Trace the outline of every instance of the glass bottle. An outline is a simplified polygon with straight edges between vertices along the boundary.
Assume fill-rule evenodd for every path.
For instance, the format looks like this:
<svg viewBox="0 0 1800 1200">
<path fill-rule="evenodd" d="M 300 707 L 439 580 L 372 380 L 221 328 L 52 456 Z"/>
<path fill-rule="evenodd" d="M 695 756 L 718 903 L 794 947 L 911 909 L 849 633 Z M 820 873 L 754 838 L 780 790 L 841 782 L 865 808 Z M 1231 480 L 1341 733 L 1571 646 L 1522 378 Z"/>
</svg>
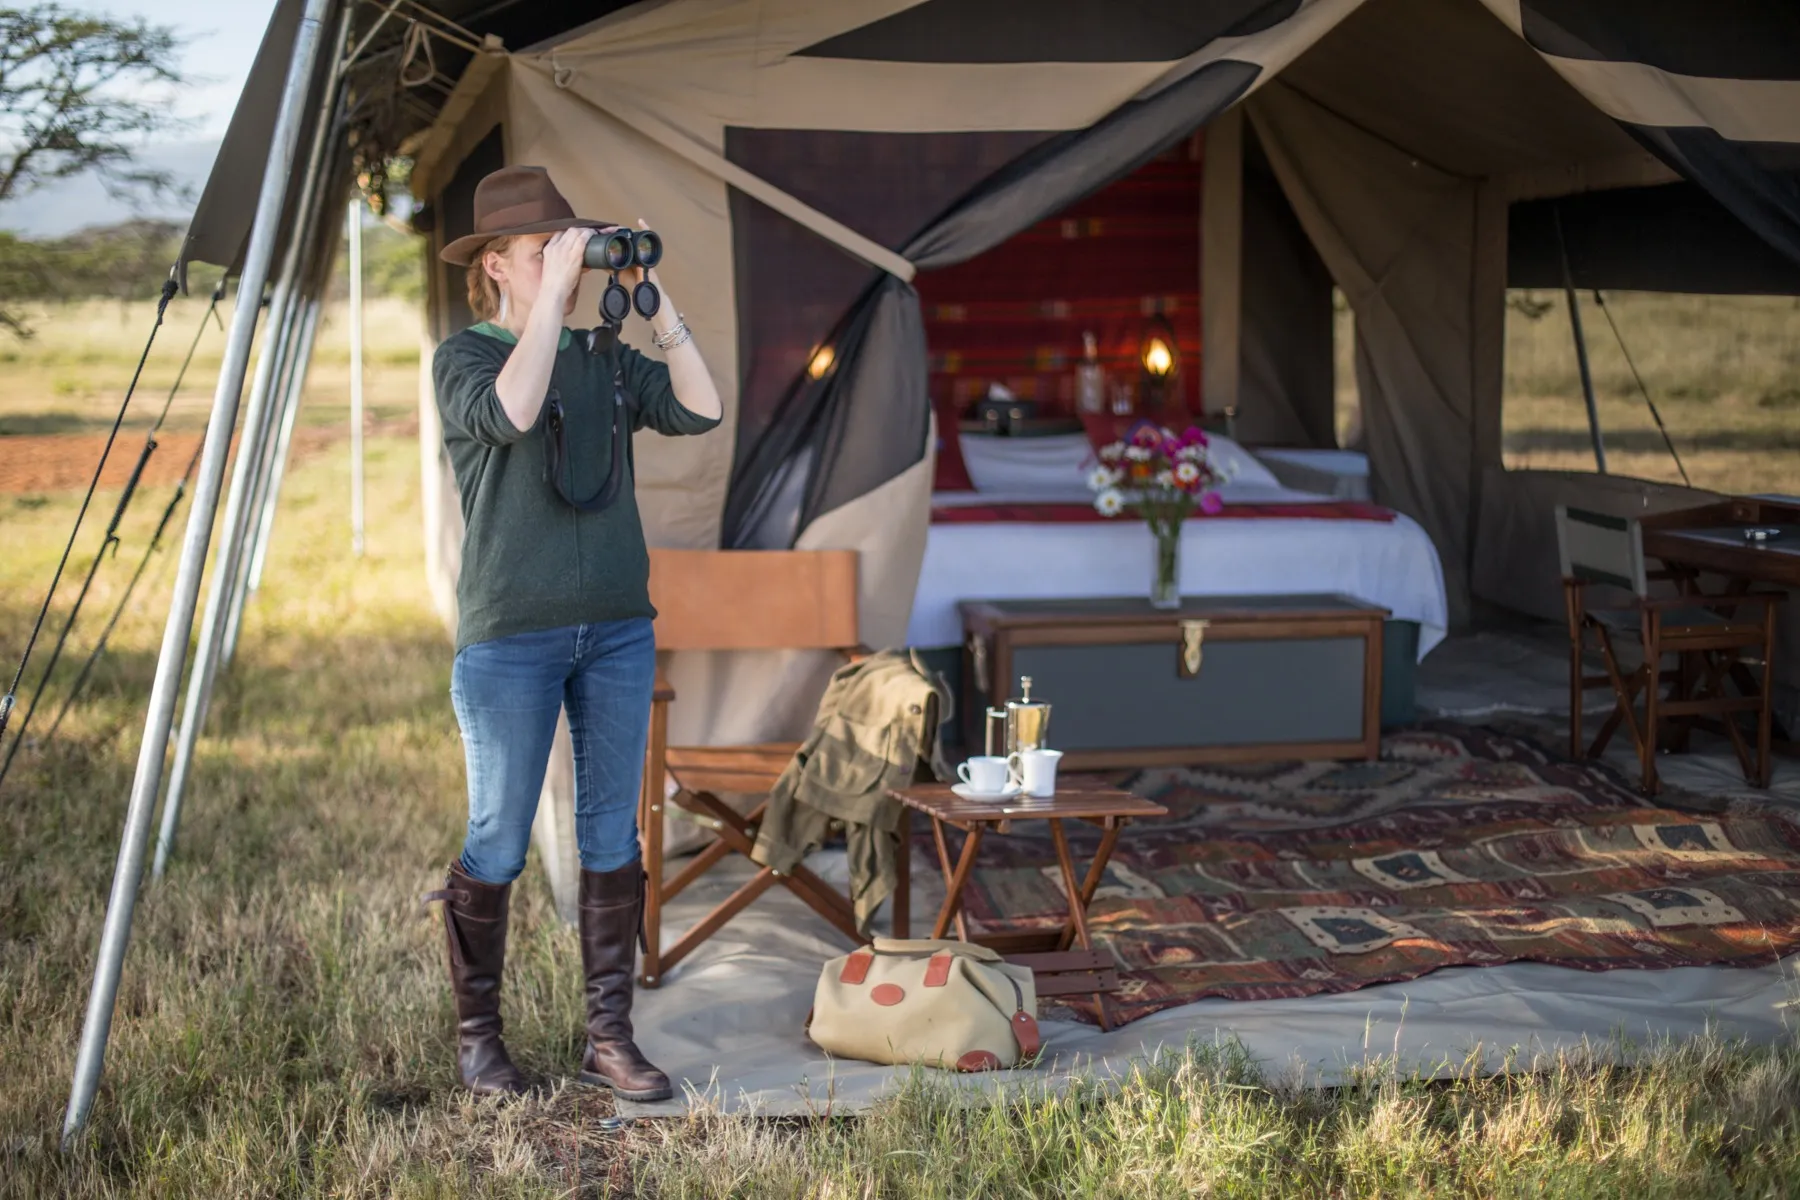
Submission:
<svg viewBox="0 0 1800 1200">
<path fill-rule="evenodd" d="M 1099 414 L 1105 412 L 1106 404 L 1104 370 L 1098 358 L 1097 339 L 1093 332 L 1087 331 L 1082 334 L 1085 355 L 1076 368 L 1076 403 L 1078 412 L 1085 414 Z"/>
</svg>

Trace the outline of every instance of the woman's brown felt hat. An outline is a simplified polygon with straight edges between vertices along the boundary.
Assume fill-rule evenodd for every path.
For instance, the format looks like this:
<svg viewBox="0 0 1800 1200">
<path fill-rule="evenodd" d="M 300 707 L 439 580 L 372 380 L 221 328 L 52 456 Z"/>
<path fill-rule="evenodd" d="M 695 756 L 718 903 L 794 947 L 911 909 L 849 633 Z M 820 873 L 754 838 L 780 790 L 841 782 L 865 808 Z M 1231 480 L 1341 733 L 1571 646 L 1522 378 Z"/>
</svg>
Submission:
<svg viewBox="0 0 1800 1200">
<path fill-rule="evenodd" d="M 612 223 L 576 217 L 570 205 L 555 187 L 544 167 L 519 165 L 506 167 L 488 174 L 477 183 L 474 199 L 474 232 L 449 243 L 440 252 L 440 259 L 453 264 L 468 265 L 485 243 L 498 237 L 553 232 L 572 227 L 607 228 Z"/>
</svg>

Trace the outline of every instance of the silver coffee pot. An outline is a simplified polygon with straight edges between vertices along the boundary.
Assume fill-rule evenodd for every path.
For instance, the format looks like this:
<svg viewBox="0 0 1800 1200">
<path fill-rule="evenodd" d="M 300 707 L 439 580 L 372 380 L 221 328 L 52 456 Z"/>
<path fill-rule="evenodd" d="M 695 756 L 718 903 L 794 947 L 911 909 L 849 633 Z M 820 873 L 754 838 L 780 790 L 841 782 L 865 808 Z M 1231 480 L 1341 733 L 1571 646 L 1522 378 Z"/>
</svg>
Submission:
<svg viewBox="0 0 1800 1200">
<path fill-rule="evenodd" d="M 1052 706 L 1044 701 L 1031 699 L 1031 676 L 1022 676 L 1020 698 L 1006 701 L 1006 750 L 1008 755 L 1027 750 L 1047 748 L 1047 732 Z"/>
</svg>

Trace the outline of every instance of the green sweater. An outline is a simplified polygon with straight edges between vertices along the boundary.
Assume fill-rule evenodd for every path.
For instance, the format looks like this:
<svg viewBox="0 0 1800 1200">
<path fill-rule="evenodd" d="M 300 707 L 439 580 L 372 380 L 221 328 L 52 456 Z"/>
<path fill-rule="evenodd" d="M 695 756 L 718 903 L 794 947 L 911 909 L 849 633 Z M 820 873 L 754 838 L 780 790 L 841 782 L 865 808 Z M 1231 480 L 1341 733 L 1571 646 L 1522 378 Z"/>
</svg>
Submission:
<svg viewBox="0 0 1800 1200">
<path fill-rule="evenodd" d="M 485 322 L 454 334 L 437 347 L 432 371 L 445 443 L 460 493 L 465 529 L 457 590 L 459 613 L 456 647 L 529 631 L 655 615 L 648 596 L 648 556 L 635 496 L 630 447 L 624 460 L 628 472 L 614 502 L 602 511 L 584 514 L 563 500 L 546 476 L 546 403 L 530 430 L 517 430 L 503 408 L 494 385 L 517 340 L 511 333 Z M 616 353 L 623 372 L 629 428 L 673 435 L 702 434 L 720 423 L 684 409 L 673 392 L 667 367 L 620 342 L 614 352 L 598 355 L 564 329 L 549 386 L 564 408 L 566 455 L 564 488 L 584 502 L 604 485 L 612 459 L 613 360 Z"/>
</svg>

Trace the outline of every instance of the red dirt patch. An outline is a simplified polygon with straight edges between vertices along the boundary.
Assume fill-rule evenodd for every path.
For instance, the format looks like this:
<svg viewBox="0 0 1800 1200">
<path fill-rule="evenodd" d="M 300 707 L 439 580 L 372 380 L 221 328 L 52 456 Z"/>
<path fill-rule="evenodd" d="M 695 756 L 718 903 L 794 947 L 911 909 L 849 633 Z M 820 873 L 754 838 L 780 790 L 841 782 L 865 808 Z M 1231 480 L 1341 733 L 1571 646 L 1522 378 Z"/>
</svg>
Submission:
<svg viewBox="0 0 1800 1200">
<path fill-rule="evenodd" d="M 0 494 L 30 494 L 86 489 L 106 443 L 105 433 L 0 436 Z M 147 463 L 141 481 L 145 487 L 172 486 L 179 478 L 203 437 L 202 433 L 167 431 L 157 437 L 157 447 Z M 122 430 L 115 441 L 100 480 L 101 489 L 122 489 L 127 482 L 143 445 L 142 431 Z M 290 461 L 299 462 L 348 436 L 342 428 L 299 427 L 294 430 Z M 394 435 L 417 432 L 417 418 L 368 424 L 369 434 Z"/>
</svg>

